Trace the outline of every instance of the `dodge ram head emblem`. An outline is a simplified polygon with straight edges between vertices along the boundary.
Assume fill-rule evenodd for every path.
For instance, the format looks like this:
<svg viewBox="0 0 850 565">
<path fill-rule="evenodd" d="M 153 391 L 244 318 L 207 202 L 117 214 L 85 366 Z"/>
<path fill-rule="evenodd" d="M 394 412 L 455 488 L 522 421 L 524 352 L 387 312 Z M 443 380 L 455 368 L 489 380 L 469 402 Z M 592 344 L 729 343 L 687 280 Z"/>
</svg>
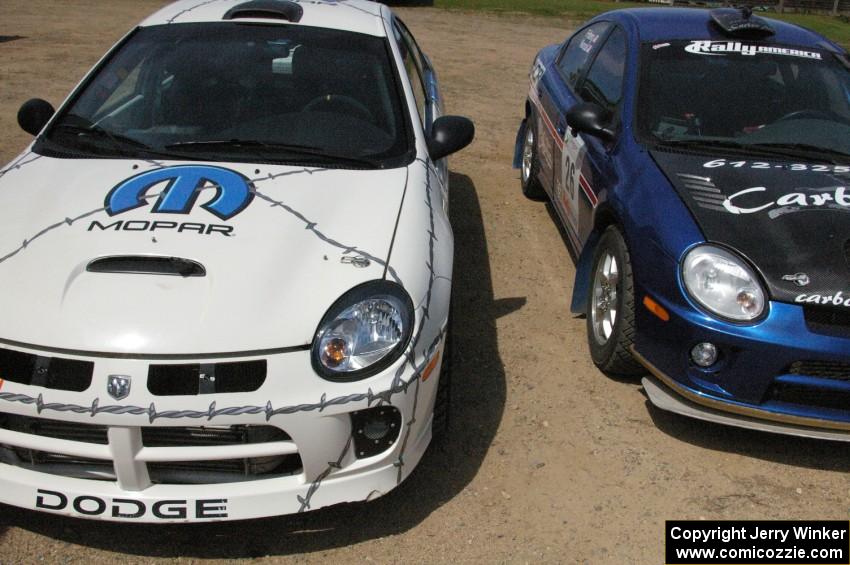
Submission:
<svg viewBox="0 0 850 565">
<path fill-rule="evenodd" d="M 121 400 L 125 398 L 129 395 L 131 383 L 131 379 L 129 376 L 115 375 L 109 375 L 107 385 L 107 392 L 114 400 Z"/>
</svg>

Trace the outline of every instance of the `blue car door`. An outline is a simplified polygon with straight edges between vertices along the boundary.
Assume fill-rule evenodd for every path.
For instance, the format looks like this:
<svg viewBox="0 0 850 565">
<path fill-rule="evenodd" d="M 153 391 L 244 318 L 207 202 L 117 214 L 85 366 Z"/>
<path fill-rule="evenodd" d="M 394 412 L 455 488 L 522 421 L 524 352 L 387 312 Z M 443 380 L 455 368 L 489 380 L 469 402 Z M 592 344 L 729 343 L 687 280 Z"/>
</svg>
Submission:
<svg viewBox="0 0 850 565">
<path fill-rule="evenodd" d="M 544 188 L 549 192 L 558 209 L 561 205 L 557 201 L 557 175 L 563 147 L 564 127 L 556 125 L 562 117 L 565 109 L 573 105 L 576 98 L 570 89 L 583 74 L 592 55 L 601 43 L 611 25 L 606 22 L 597 22 L 576 32 L 563 46 L 556 57 L 555 64 L 549 67 L 536 85 L 536 91 L 539 107 L 536 126 L 540 173 Z"/>
<path fill-rule="evenodd" d="M 560 111 L 557 117 L 556 130 L 560 137 L 560 153 L 554 163 L 553 201 L 575 246 L 579 251 L 592 230 L 594 209 L 598 203 L 598 196 L 603 189 L 614 186 L 619 180 L 611 157 L 612 143 L 593 136 L 573 131 L 566 125 L 566 111 L 578 102 L 593 102 L 611 113 L 613 128 L 619 121 L 619 110 L 623 87 L 623 80 L 626 57 L 626 34 L 620 27 L 603 23 L 603 33 L 593 26 L 577 38 L 582 40 L 578 45 L 578 50 L 589 54 L 569 61 L 572 41 L 559 64 L 559 77 L 565 87 L 555 92 Z"/>
</svg>

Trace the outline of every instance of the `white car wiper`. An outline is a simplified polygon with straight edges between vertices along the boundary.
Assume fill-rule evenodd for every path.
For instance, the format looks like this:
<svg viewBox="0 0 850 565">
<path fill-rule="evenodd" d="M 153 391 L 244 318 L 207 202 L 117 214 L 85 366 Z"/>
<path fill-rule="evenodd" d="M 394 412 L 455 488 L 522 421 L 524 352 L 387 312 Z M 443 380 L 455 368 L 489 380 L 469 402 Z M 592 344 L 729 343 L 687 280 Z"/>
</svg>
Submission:
<svg viewBox="0 0 850 565">
<path fill-rule="evenodd" d="M 380 161 L 368 158 L 337 154 L 318 147 L 304 145 L 267 142 L 256 140 L 248 140 L 232 139 L 230 140 L 200 140 L 179 142 L 166 145 L 166 150 L 201 149 L 232 149 L 252 151 L 258 149 L 263 149 L 265 154 L 269 154 L 283 161 L 281 153 L 318 158 L 324 161 L 328 160 L 373 168 L 381 168 Z"/>
<path fill-rule="evenodd" d="M 135 156 L 140 150 L 144 152 L 162 156 L 163 153 L 134 138 L 108 130 L 99 125 L 91 123 L 76 123 L 64 121 L 54 125 L 53 130 L 65 130 L 81 136 L 104 139 L 108 140 L 111 148 L 116 150 L 124 155 Z M 81 117 L 70 115 L 69 117 L 84 121 Z"/>
</svg>

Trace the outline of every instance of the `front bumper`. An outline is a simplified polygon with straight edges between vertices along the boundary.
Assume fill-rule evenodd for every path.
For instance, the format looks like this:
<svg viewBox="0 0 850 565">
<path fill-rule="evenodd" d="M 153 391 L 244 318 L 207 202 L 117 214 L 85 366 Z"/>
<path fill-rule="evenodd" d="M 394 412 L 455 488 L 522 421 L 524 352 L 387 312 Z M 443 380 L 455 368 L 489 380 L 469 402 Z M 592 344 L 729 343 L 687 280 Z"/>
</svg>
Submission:
<svg viewBox="0 0 850 565">
<path fill-rule="evenodd" d="M 764 432 L 835 441 L 850 442 L 850 435 L 846 432 L 809 426 L 805 420 L 773 421 L 773 413 L 767 413 L 756 409 L 736 411 L 728 411 L 733 406 L 712 402 L 708 399 L 702 399 L 697 395 L 689 395 L 686 390 L 676 386 L 674 381 L 653 377 L 643 377 L 642 384 L 651 403 L 659 409 L 696 419 L 725 425 Z M 813 421 L 814 426 L 822 423 Z"/>
<path fill-rule="evenodd" d="M 817 326 L 811 322 L 809 314 L 802 306 L 772 302 L 766 319 L 751 325 L 737 325 L 717 320 L 698 311 L 688 304 L 665 301 L 651 294 L 670 314 L 669 322 L 661 321 L 640 305 L 636 313 L 638 332 L 633 354 L 654 376 L 645 387 L 651 401 L 659 408 L 697 418 L 767 431 L 827 439 L 838 439 L 837 435 L 850 433 L 850 328 Z M 719 361 L 707 370 L 690 362 L 689 353 L 692 347 L 700 342 L 712 342 L 720 351 Z M 814 434 L 815 429 L 840 431 Z"/>
<path fill-rule="evenodd" d="M 389 492 L 411 473 L 431 440 L 431 420 L 441 360 L 442 337 L 414 357 L 413 364 L 405 356 L 379 375 L 354 383 L 332 383 L 318 378 L 311 368 L 309 351 L 290 351 L 265 357 L 268 375 L 260 388 L 251 392 L 181 395 L 154 395 L 145 384 L 150 360 L 96 358 L 90 386 L 80 393 L 0 380 L 0 503 L 85 518 L 141 522 L 173 522 L 245 519 L 301 512 L 338 503 L 368 500 Z M 352 414 L 377 407 L 393 407 L 398 411 L 400 429 L 391 443 L 374 455 L 358 453 Z M 230 430 L 260 429 L 268 438 L 243 444 L 180 443 L 180 437 L 226 436 Z M 133 380 L 129 396 L 117 401 L 106 395 L 108 378 L 113 375 L 129 375 Z M 10 421 L 27 423 L 26 430 L 10 425 Z M 232 471 L 228 475 L 215 468 L 218 463 Z M 268 466 L 275 470 L 258 472 Z"/>
</svg>

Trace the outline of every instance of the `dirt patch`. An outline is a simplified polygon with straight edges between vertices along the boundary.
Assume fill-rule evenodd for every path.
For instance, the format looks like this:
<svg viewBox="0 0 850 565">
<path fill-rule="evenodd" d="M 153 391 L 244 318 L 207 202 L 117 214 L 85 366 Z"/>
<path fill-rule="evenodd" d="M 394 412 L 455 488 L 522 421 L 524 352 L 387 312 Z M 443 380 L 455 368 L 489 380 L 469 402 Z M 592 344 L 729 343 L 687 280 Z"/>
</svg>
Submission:
<svg viewBox="0 0 850 565">
<path fill-rule="evenodd" d="M 574 269 L 561 235 L 545 206 L 521 198 L 517 172 L 510 168 L 515 133 L 522 111 L 529 67 L 539 46 L 566 38 L 571 25 L 563 20 L 448 12 L 427 8 L 401 8 L 401 14 L 439 70 L 448 112 L 468 115 L 476 121 L 477 141 L 452 161 L 452 218 L 456 236 L 454 376 L 456 381 L 452 436 L 429 451 L 419 468 L 400 488 L 373 503 L 337 507 L 303 515 L 236 523 L 186 526 L 131 526 L 66 519 L 5 507 L 0 508 L 0 562 L 103 562 L 181 557 L 185 561 L 267 556 L 268 560 L 419 562 L 517 562 L 660 563 L 663 558 L 663 521 L 671 518 L 846 519 L 850 501 L 850 447 L 745 432 L 683 419 L 651 409 L 637 383 L 610 380 L 594 368 L 587 353 L 584 322 L 569 315 L 569 302 Z M 0 44 L 0 161 L 9 162 L 31 139 L 16 126 L 15 115 L 21 102 L 36 95 L 57 103 L 120 35 L 163 2 L 149 0 L 67 1 L 59 12 L 51 1 L 4 0 L 0 5 L 0 34 L 25 36 L 19 40 Z"/>
</svg>

